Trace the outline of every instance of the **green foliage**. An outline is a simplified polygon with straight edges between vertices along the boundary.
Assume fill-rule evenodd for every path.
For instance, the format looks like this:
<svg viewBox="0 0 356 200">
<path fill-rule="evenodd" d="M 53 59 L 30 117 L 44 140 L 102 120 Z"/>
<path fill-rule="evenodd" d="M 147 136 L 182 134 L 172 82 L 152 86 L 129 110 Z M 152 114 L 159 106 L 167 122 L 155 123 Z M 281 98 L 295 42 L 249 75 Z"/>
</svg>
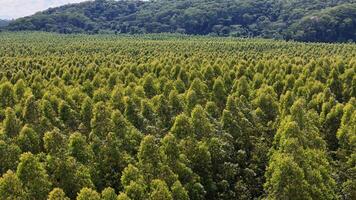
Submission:
<svg viewBox="0 0 356 200">
<path fill-rule="evenodd" d="M 110 112 L 108 108 L 105 104 L 104 102 L 100 101 L 94 105 L 93 111 L 93 115 L 91 121 L 91 125 L 92 133 L 90 133 L 100 138 L 104 138 L 106 134 L 108 134 L 112 129 L 112 123 L 110 117 L 111 116 Z"/>
<path fill-rule="evenodd" d="M 92 110 L 92 102 L 90 98 L 88 96 L 84 101 L 81 107 L 81 109 L 80 113 L 81 119 L 85 127 L 90 130 L 91 126 Z"/>
<path fill-rule="evenodd" d="M 129 164 L 124 170 L 122 175 L 121 178 L 121 183 L 124 187 L 129 186 L 131 182 L 138 182 L 142 181 L 143 178 L 141 174 L 140 173 L 139 169 L 134 166 L 131 164 Z"/>
<path fill-rule="evenodd" d="M 125 100 L 125 109 L 124 113 L 127 120 L 133 124 L 137 129 L 142 129 L 142 124 L 143 126 L 142 118 L 139 112 L 138 106 L 134 101 L 134 99 L 130 97 L 126 97 Z"/>
<path fill-rule="evenodd" d="M 38 120 L 40 116 L 40 111 L 37 102 L 35 100 L 34 96 L 30 96 L 26 99 L 25 103 L 25 107 L 23 111 L 23 117 L 26 122 L 33 123 L 38 123 Z"/>
<path fill-rule="evenodd" d="M 102 191 L 101 195 L 101 199 L 104 200 L 117 200 L 117 196 L 114 189 L 109 187 L 107 188 L 106 188 Z"/>
<path fill-rule="evenodd" d="M 171 167 L 175 167 L 176 162 L 179 160 L 180 151 L 179 148 L 177 140 L 172 134 L 167 134 L 161 141 L 161 145 L 160 149 L 162 154 L 163 154 L 163 157 L 165 157 L 167 163 L 168 162 L 169 163 Z"/>
<path fill-rule="evenodd" d="M 31 128 L 26 125 L 21 129 L 21 130 L 17 138 L 17 142 L 23 153 L 24 152 L 29 152 L 36 153 L 40 151 L 40 143 L 41 141 L 39 135 Z"/>
<path fill-rule="evenodd" d="M 356 5 L 353 0 L 314 0 L 310 1 L 304 0 L 281 1 L 269 0 L 198 0 L 192 1 L 188 0 L 170 1 L 165 0 L 153 1 L 128 1 L 98 0 L 48 9 L 29 17 L 14 20 L 3 29 L 13 31 L 27 30 L 46 31 L 64 33 L 126 33 L 130 34 L 151 33 L 171 33 L 199 35 L 206 35 L 244 37 L 249 37 L 253 36 L 279 39 L 284 38 L 305 41 L 355 41 L 355 13 Z M 144 88 L 148 96 L 152 97 L 155 90 L 150 80 L 149 86 Z M 116 76 L 112 75 L 108 78 L 112 87 Z M 64 73 L 62 79 L 69 77 L 69 73 Z"/>
<path fill-rule="evenodd" d="M 21 149 L 15 144 L 9 144 L 2 140 L 0 140 L 0 154 L 2 155 L 0 158 L 0 173 L 2 174 L 6 172 L 8 170 L 15 170 L 18 163 L 18 160 L 21 153 Z"/>
<path fill-rule="evenodd" d="M 151 200 L 173 200 L 173 198 L 166 183 L 164 181 L 156 179 L 157 180 L 153 180 L 151 184 L 151 190 L 149 198 Z"/>
<path fill-rule="evenodd" d="M 23 184 L 24 190 L 26 193 L 27 198 L 32 199 L 45 200 L 51 188 L 51 182 L 49 181 L 47 173 L 42 163 L 40 163 L 37 157 L 31 153 L 25 153 L 21 155 L 19 164 L 17 168 L 16 174 Z"/>
<path fill-rule="evenodd" d="M 185 189 L 179 181 L 178 181 L 174 183 L 171 189 L 172 193 L 172 196 L 174 200 L 189 200 L 188 192 Z"/>
<path fill-rule="evenodd" d="M 268 86 L 263 86 L 257 90 L 256 93 L 256 97 L 253 102 L 254 106 L 258 108 L 257 109 L 261 111 L 261 114 L 258 114 L 260 118 L 264 120 L 266 123 L 270 122 L 275 121 L 276 118 L 278 114 L 277 96 L 273 88 Z"/>
<path fill-rule="evenodd" d="M 22 184 L 18 177 L 16 176 L 17 175 L 10 170 L 9 170 L 1 177 L 0 178 L 0 198 L 4 200 L 21 200 L 25 198 L 25 192 L 24 192 Z"/>
<path fill-rule="evenodd" d="M 132 200 L 124 193 L 120 193 L 117 198 L 117 200 Z"/>
<path fill-rule="evenodd" d="M 182 114 L 177 116 L 173 125 L 171 129 L 172 134 L 176 136 L 177 138 L 181 139 L 185 138 L 189 136 L 193 136 L 193 128 L 189 119 L 185 114 Z"/>
<path fill-rule="evenodd" d="M 298 99 L 293 105 L 290 110 L 291 114 L 283 119 L 275 136 L 275 146 L 271 151 L 271 159 L 266 174 L 267 181 L 265 185 L 269 198 L 274 199 L 296 197 L 303 199 L 335 199 L 335 181 L 330 174 L 331 170 L 326 155 L 325 148 L 325 144 L 318 132 L 318 128 L 315 124 L 314 112 L 305 111 L 305 101 Z"/>
<path fill-rule="evenodd" d="M 66 157 L 59 155 L 60 157 L 49 155 L 46 160 L 48 174 L 50 174 L 50 179 L 54 186 L 57 187 L 62 188 L 68 197 L 74 198 L 80 190 L 84 187 L 93 187 L 92 179 L 88 168 L 84 166 L 79 163 L 72 157 Z"/>
<path fill-rule="evenodd" d="M 213 101 L 216 102 L 217 106 L 222 109 L 223 108 L 225 107 L 225 102 L 227 97 L 226 90 L 224 86 L 224 84 L 221 77 L 218 77 L 215 81 L 213 86 L 212 95 Z"/>
<path fill-rule="evenodd" d="M 92 153 L 90 150 L 89 146 L 86 141 L 86 137 L 81 134 L 82 133 L 77 132 L 70 135 L 68 143 L 68 148 L 69 154 L 75 158 L 78 161 L 85 164 L 86 163 L 88 163 L 91 159 Z"/>
<path fill-rule="evenodd" d="M 96 191 L 89 188 L 84 188 L 82 189 L 81 189 L 77 196 L 76 200 L 100 200 L 101 198 L 100 199 L 100 194 L 96 192 Z"/>
<path fill-rule="evenodd" d="M 26 87 L 25 83 L 23 79 L 19 79 L 16 83 L 14 87 L 15 93 L 18 101 L 19 101 L 23 98 L 26 91 Z"/>
<path fill-rule="evenodd" d="M 18 134 L 20 130 L 20 122 L 17 118 L 14 111 L 9 107 L 8 107 L 5 112 L 5 118 L 3 121 L 3 132 L 7 137 L 12 138 L 16 137 Z"/>
<path fill-rule="evenodd" d="M 161 164 L 161 160 L 158 147 L 154 136 L 148 135 L 143 138 L 137 155 L 139 163 L 142 169 L 144 174 L 148 175 L 144 177 L 147 181 L 151 181 L 154 177 L 158 177 L 158 176 L 160 172 Z"/>
<path fill-rule="evenodd" d="M 63 190 L 59 188 L 54 188 L 49 194 L 47 200 L 69 200 L 68 196 L 67 198 Z"/>
<path fill-rule="evenodd" d="M 355 103 L 355 98 L 352 98 L 345 106 L 343 110 L 343 115 L 341 119 L 341 126 L 338 130 L 337 135 L 340 147 L 338 150 L 339 164 L 339 171 L 340 181 L 342 182 L 341 191 L 341 195 L 343 199 L 352 199 L 356 197 L 355 188 L 355 147 L 355 136 L 354 132 L 355 128 L 355 118 L 356 114 Z"/>
<path fill-rule="evenodd" d="M 194 128 L 195 134 L 196 137 L 201 138 L 207 137 L 207 138 L 212 135 L 212 126 L 209 121 L 204 109 L 199 105 L 197 105 L 193 110 L 191 114 L 191 123 Z"/>
<path fill-rule="evenodd" d="M 304 41 L 319 41 L 323 42 L 342 41 L 355 41 L 355 31 L 356 5 L 353 1 L 350 5 L 346 2 L 338 6 L 323 9 L 318 12 L 312 13 L 301 18 L 299 22 L 294 23 L 290 28 L 290 32 L 288 36 L 294 39 Z"/>
<path fill-rule="evenodd" d="M 70 128 L 74 130 L 76 129 L 77 125 L 75 114 L 71 107 L 67 104 L 68 103 L 64 101 L 59 104 L 59 116 L 62 121 Z"/>
<path fill-rule="evenodd" d="M 0 84 L 0 106 L 3 110 L 4 109 L 7 107 L 12 107 L 15 103 L 15 94 L 13 89 L 13 85 L 11 83 L 7 82 Z"/>
<path fill-rule="evenodd" d="M 148 98 L 152 98 L 155 95 L 156 91 L 154 83 L 154 77 L 151 75 L 153 74 L 149 74 L 149 76 L 148 74 L 144 80 L 143 86 L 145 93 L 146 94 Z"/>
<path fill-rule="evenodd" d="M 174 36 L 161 34 L 137 36 L 90 35 L 63 35 L 43 33 L 0 33 L 0 82 L 4 103 L 0 108 L 0 190 L 1 199 L 112 199 L 129 200 L 168 199 L 186 200 L 247 199 L 355 199 L 355 94 L 355 44 L 322 44 L 289 42 L 255 39 Z M 251 14 L 239 17 L 253 22 L 254 17 L 263 15 L 256 10 Z M 317 2 L 303 1 L 303 5 L 291 0 L 290 5 L 309 7 Z M 214 27 L 221 34 L 227 33 L 223 27 Z M 179 4 L 186 1 L 171 1 Z M 253 6 L 269 5 L 259 3 Z M 82 6 L 93 4 L 89 1 Z M 194 1 L 188 6 L 198 4 Z M 102 15 L 104 11 L 95 14 Z"/>
<path fill-rule="evenodd" d="M 142 200 L 146 199 L 145 194 L 145 190 L 144 186 L 135 182 L 131 182 L 126 188 L 125 186 L 125 192 L 127 195 L 129 199 L 138 200 Z M 119 196 L 121 196 L 120 194 Z"/>
<path fill-rule="evenodd" d="M 50 154 L 58 154 L 58 155 L 63 152 L 63 146 L 65 143 L 65 138 L 63 134 L 62 135 L 58 129 L 55 129 L 55 130 L 47 132 L 44 134 L 43 141 L 45 150 Z"/>
</svg>

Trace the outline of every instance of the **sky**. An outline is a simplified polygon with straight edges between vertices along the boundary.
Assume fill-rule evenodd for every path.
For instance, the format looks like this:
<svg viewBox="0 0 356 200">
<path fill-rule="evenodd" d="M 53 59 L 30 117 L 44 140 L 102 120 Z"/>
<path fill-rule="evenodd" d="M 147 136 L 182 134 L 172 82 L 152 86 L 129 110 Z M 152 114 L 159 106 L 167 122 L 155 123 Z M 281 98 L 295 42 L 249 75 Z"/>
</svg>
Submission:
<svg viewBox="0 0 356 200">
<path fill-rule="evenodd" d="M 0 0 L 0 19 L 14 19 L 22 17 L 31 15 L 39 11 L 42 11 L 47 9 L 51 7 L 56 7 L 62 5 L 64 5 L 70 3 L 76 3 L 85 1 L 87 0 Z"/>
</svg>

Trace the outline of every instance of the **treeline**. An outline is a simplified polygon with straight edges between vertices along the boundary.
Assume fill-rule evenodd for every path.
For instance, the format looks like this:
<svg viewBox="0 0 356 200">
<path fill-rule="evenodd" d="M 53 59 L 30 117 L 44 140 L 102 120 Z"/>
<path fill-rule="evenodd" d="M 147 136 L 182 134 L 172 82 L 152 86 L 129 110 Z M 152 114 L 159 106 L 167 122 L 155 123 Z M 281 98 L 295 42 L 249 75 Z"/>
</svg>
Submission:
<svg viewBox="0 0 356 200">
<path fill-rule="evenodd" d="M 355 15 L 356 5 L 353 0 L 247 0 L 183 0 L 129 1 L 97 0 L 95 1 L 69 5 L 51 9 L 34 15 L 16 20 L 9 25 L 7 30 L 16 31 L 27 30 L 46 31 L 64 33 L 128 33 L 132 34 L 147 33 L 178 33 L 198 35 L 207 35 L 245 37 L 257 37 L 305 41 L 334 42 L 356 41 L 356 19 Z"/>
<path fill-rule="evenodd" d="M 255 40 L 189 37 L 178 38 L 158 35 L 141 37 L 87 36 L 59 35 L 36 33 L 7 34 L 2 32 L 0 39 L 0 199 L 77 200 L 187 200 L 246 199 L 339 199 L 352 200 L 356 198 L 355 162 L 356 90 L 356 46 L 349 44 L 328 45 Z"/>
<path fill-rule="evenodd" d="M 316 14 L 306 16 L 302 18 L 300 22 L 293 24 L 291 30 L 293 32 L 288 35 L 296 40 L 307 41 L 320 41 L 320 38 L 323 38 L 323 41 L 344 41 L 351 40 L 355 41 L 356 37 L 356 4 L 346 4 L 326 9 Z"/>
</svg>

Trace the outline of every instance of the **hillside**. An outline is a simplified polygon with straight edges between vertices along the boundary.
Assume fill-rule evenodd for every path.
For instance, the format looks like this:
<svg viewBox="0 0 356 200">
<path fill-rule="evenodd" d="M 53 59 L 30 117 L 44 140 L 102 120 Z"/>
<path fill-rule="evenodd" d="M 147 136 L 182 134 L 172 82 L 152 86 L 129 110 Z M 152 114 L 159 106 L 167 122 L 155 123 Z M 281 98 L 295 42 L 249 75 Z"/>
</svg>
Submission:
<svg viewBox="0 0 356 200">
<path fill-rule="evenodd" d="M 10 22 L 11 21 L 7 20 L 0 19 L 0 27 L 4 27 L 8 25 Z"/>
<path fill-rule="evenodd" d="M 333 42 L 338 41 L 356 41 L 356 0 L 167 0 L 147 1 L 127 0 L 123 1 L 97 0 L 76 4 L 72 4 L 40 12 L 32 16 L 19 19 L 11 23 L 6 29 L 12 31 L 30 30 L 66 33 L 128 33 L 132 34 L 143 33 L 155 33 L 168 32 L 203 35 L 233 36 L 240 37 L 258 37 L 307 41 Z"/>
</svg>

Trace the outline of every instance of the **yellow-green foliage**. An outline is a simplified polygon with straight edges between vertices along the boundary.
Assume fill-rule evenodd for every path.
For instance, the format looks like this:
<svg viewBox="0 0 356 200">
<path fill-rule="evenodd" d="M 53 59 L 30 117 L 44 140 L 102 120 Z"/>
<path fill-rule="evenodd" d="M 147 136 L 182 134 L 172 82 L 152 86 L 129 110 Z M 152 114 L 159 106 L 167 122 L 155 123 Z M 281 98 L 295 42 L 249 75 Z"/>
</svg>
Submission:
<svg viewBox="0 0 356 200">
<path fill-rule="evenodd" d="M 8 198 L 13 193 L 14 200 L 20 196 L 35 197 L 40 200 L 55 196 L 83 199 L 88 195 L 91 199 L 106 198 L 130 199 L 251 199 L 256 198 L 281 199 L 293 199 L 300 193 L 300 199 L 336 198 L 355 199 L 355 146 L 356 44 L 301 43 L 256 39 L 243 39 L 162 35 L 127 36 L 99 35 L 63 35 L 40 33 L 0 33 L 0 154 L 0 197 Z M 26 156 L 30 156 L 38 169 L 30 177 L 24 169 Z M 115 189 L 108 192 L 102 192 L 108 187 Z"/>
</svg>

